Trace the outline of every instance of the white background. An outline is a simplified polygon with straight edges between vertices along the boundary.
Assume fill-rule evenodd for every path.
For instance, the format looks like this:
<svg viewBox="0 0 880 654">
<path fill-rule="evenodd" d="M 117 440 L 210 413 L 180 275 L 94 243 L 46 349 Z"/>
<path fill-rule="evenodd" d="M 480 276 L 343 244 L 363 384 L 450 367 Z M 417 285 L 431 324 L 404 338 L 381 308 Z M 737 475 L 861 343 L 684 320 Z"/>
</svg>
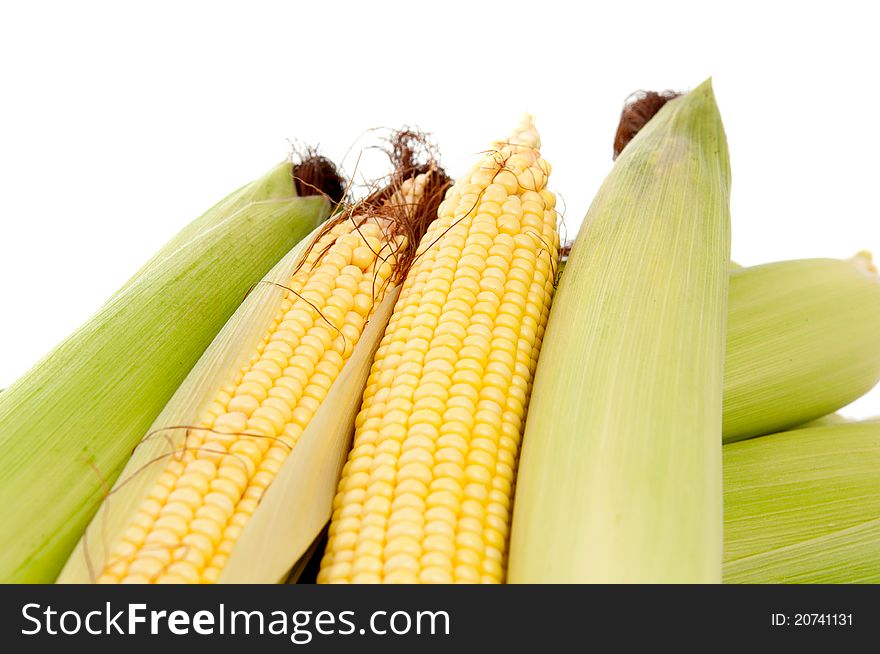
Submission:
<svg viewBox="0 0 880 654">
<path fill-rule="evenodd" d="M 876 80 L 880 49 L 870 3 L 738 2 L 714 10 L 710 3 L 642 2 L 432 2 L 154 2 L 3 3 L 0 15 L 0 386 L 6 386 L 85 319 L 169 237 L 229 191 L 256 177 L 287 155 L 291 139 L 320 144 L 324 153 L 338 161 L 350 148 L 373 143 L 365 129 L 412 124 L 432 132 L 454 176 L 492 139 L 504 136 L 523 111 L 535 112 L 571 237 L 611 164 L 611 145 L 622 101 L 634 89 L 691 88 L 711 74 L 727 130 L 733 165 L 734 258 L 744 264 L 807 256 L 845 257 L 865 248 L 880 254 L 880 213 L 876 197 L 880 179 L 880 86 Z M 880 389 L 845 410 L 854 417 L 880 414 Z M 367 176 L 385 171 L 371 158 L 359 170 Z M 356 158 L 346 158 L 349 174 Z"/>
</svg>

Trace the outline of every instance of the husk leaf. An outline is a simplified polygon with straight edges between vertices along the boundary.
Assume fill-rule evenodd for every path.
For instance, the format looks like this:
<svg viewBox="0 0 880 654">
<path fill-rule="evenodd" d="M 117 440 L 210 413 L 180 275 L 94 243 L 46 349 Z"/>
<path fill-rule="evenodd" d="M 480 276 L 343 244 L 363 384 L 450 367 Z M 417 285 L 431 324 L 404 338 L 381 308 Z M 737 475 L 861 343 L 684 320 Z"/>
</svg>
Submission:
<svg viewBox="0 0 880 654">
<path fill-rule="evenodd" d="M 723 447 L 725 524 L 724 583 L 880 583 L 880 422 L 862 422 L 841 424 L 785 432 L 728 445 Z"/>
</svg>

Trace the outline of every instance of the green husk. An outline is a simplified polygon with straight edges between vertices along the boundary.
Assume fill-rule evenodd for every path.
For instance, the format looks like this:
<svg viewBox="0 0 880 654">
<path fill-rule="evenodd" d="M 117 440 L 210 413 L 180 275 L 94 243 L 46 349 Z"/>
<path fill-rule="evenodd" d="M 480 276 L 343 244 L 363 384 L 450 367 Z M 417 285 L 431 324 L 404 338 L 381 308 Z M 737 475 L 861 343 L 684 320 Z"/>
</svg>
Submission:
<svg viewBox="0 0 880 654">
<path fill-rule="evenodd" d="M 52 582 L 133 449 L 246 293 L 293 245 L 328 217 L 329 203 L 321 197 L 296 198 L 289 164 L 283 164 L 214 207 L 176 237 L 156 258 L 84 324 L 0 396 L 0 521 L 5 526 L 0 541 L 0 582 Z"/>
<path fill-rule="evenodd" d="M 724 583 L 880 583 L 880 422 L 860 422 L 790 431 L 727 445 L 723 447 L 725 528 Z"/>
<path fill-rule="evenodd" d="M 832 413 L 852 402 L 872 388 L 880 379 L 880 279 L 864 253 L 849 260 L 809 259 L 778 262 L 731 272 L 727 348 L 725 365 L 723 430 L 725 443 L 788 429 Z"/>
<path fill-rule="evenodd" d="M 667 104 L 623 151 L 592 205 L 574 247 L 551 310 L 529 408 L 516 491 L 508 573 L 510 582 L 718 582 L 721 578 L 721 398 L 729 255 L 729 166 L 726 140 L 709 80 L 690 93 Z"/>
</svg>

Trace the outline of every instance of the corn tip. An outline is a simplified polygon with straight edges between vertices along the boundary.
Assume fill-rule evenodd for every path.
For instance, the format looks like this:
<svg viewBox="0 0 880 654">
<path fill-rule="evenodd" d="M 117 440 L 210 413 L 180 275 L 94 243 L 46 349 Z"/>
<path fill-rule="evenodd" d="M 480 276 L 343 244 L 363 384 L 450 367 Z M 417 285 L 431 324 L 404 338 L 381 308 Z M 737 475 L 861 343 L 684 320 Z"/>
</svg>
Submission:
<svg viewBox="0 0 880 654">
<path fill-rule="evenodd" d="M 850 258 L 850 261 L 859 269 L 868 274 L 878 274 L 878 268 L 874 261 L 871 253 L 867 250 L 863 250 L 858 252 Z"/>
</svg>

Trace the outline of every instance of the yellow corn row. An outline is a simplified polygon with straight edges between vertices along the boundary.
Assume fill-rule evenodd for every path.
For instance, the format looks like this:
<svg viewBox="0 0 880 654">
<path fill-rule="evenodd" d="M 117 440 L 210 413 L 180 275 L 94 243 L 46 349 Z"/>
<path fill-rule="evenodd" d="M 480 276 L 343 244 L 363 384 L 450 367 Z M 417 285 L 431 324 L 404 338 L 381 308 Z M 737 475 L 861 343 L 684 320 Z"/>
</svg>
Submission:
<svg viewBox="0 0 880 654">
<path fill-rule="evenodd" d="M 364 383 L 345 371 L 372 319 L 381 323 L 372 329 L 377 342 L 385 320 L 379 314 L 386 296 L 393 298 L 406 261 L 408 234 L 419 233 L 412 223 L 422 203 L 441 198 L 435 183 L 445 184 L 442 175 L 432 168 L 406 180 L 377 207 L 367 204 L 335 218 L 310 241 L 307 251 L 294 250 L 280 266 L 295 267 L 294 273 L 260 291 L 281 296 L 252 354 L 236 363 L 245 331 L 222 336 L 206 368 L 220 367 L 221 374 L 208 375 L 215 389 L 208 393 L 198 378 L 190 392 L 202 396 L 194 419 L 175 435 L 161 422 L 147 440 L 177 439 L 171 452 L 166 448 L 158 463 L 137 461 L 122 474 L 123 483 L 142 473 L 142 465 L 152 469 L 153 482 L 145 484 L 112 538 L 103 531 L 100 517 L 92 524 L 93 538 L 84 540 L 61 579 L 79 582 L 86 571 L 100 583 L 212 583 L 220 581 L 248 525 L 294 450 L 310 429 L 337 381 L 345 384 L 355 403 Z M 349 428 L 344 421 L 330 429 L 325 418 L 319 431 L 342 433 L 345 445 Z M 337 393 L 330 417 L 344 416 L 346 410 Z M 330 465 L 327 474 L 332 488 L 339 474 Z M 285 554 L 287 569 L 297 560 L 292 552 Z M 366 344 L 365 365 L 376 345 Z M 330 497 L 328 493 L 324 522 L 329 517 Z M 303 536 L 307 546 L 318 533 Z M 106 542 L 113 543 L 103 551 L 93 550 Z M 117 501 L 110 495 L 109 508 Z M 249 322 L 246 314 L 238 322 Z"/>
<path fill-rule="evenodd" d="M 318 582 L 483 582 L 498 583 L 504 580 L 513 485 L 527 402 L 551 301 L 559 244 L 556 228 L 555 196 L 545 188 L 551 166 L 539 155 L 539 135 L 528 117 L 507 141 L 494 143 L 493 149 L 449 191 L 439 210 L 439 217 L 422 240 L 417 259 L 406 280 L 373 363 L 356 426 L 354 442 L 336 495 L 328 542 Z"/>
</svg>

